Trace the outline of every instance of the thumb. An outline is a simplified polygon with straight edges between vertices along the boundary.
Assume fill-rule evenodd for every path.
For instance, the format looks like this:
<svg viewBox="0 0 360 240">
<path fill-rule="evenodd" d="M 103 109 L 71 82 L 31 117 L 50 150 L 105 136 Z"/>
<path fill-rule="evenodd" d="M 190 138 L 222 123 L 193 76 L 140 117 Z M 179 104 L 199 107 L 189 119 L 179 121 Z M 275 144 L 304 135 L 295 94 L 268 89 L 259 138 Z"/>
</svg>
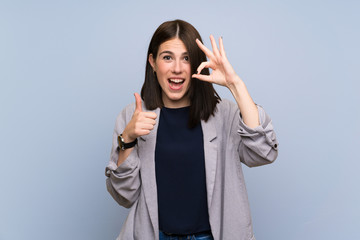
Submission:
<svg viewBox="0 0 360 240">
<path fill-rule="evenodd" d="M 136 102 L 136 106 L 135 111 L 137 111 L 141 112 L 142 110 L 142 100 L 139 94 L 138 93 L 134 93 L 135 98 Z"/>
</svg>

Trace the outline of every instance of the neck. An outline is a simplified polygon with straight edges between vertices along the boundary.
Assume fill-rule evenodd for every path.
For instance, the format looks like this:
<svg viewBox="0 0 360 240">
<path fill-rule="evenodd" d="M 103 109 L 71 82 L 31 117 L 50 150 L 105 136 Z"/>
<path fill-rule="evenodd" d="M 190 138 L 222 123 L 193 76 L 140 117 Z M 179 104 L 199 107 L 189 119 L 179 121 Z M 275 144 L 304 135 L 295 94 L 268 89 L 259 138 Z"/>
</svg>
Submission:
<svg viewBox="0 0 360 240">
<path fill-rule="evenodd" d="M 172 100 L 167 98 L 163 98 L 163 102 L 165 107 L 170 108 L 181 108 L 190 106 L 190 100 L 187 98 L 183 97 L 182 99 L 178 100 Z"/>
</svg>

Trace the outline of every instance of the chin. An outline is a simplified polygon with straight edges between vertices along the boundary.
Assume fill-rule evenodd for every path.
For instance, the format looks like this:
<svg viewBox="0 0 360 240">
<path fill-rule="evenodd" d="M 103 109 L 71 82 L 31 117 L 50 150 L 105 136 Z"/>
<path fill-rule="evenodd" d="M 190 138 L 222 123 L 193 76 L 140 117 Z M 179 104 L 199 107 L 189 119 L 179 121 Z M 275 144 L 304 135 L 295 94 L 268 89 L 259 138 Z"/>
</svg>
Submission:
<svg viewBox="0 0 360 240">
<path fill-rule="evenodd" d="M 179 101 L 183 99 L 185 94 L 180 94 L 182 95 L 177 94 L 176 95 L 172 95 L 168 96 L 169 99 L 173 101 Z"/>
<path fill-rule="evenodd" d="M 187 105 L 188 105 L 189 100 L 187 98 L 186 93 L 171 93 L 167 94 L 164 94 L 166 95 L 162 97 L 164 102 L 166 106 L 166 100 L 167 98 L 168 102 L 171 106 L 172 107 L 183 107 Z M 165 96 L 166 99 L 164 99 Z"/>
</svg>

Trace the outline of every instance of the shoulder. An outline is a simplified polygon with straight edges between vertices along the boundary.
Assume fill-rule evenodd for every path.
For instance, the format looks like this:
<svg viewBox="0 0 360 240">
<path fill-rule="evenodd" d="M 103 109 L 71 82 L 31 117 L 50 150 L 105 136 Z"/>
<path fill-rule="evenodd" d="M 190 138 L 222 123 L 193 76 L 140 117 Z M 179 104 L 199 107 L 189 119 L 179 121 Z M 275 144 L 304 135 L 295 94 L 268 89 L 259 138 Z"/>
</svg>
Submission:
<svg viewBox="0 0 360 240">
<path fill-rule="evenodd" d="M 223 130 L 220 131 L 224 131 L 230 127 L 230 129 L 232 125 L 237 122 L 237 119 L 239 119 L 240 113 L 239 109 L 236 103 L 233 102 L 227 99 L 222 99 L 216 106 L 216 108 L 214 112 L 214 115 L 209 118 L 210 122 L 214 122 L 217 127 L 218 128 Z"/>
<path fill-rule="evenodd" d="M 131 103 L 124 107 L 118 115 L 116 119 L 117 122 L 121 121 L 125 121 L 126 122 L 130 120 L 129 118 L 131 118 L 135 110 L 135 103 Z"/>
<path fill-rule="evenodd" d="M 237 107 L 236 103 L 228 99 L 222 99 L 217 105 L 217 107 L 221 108 L 226 109 L 236 108 Z"/>
<path fill-rule="evenodd" d="M 219 115 L 222 116 L 227 116 L 232 115 L 239 111 L 237 104 L 232 101 L 231 101 L 227 99 L 222 99 L 216 106 L 215 116 Z"/>
</svg>

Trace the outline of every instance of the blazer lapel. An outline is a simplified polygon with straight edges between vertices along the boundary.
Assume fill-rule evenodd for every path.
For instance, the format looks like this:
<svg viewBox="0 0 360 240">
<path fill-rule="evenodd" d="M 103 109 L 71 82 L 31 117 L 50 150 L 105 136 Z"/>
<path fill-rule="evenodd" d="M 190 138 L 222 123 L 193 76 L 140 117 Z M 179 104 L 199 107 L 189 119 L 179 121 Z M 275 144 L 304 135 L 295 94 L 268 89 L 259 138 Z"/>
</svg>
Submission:
<svg viewBox="0 0 360 240">
<path fill-rule="evenodd" d="M 152 224 L 154 228 L 154 233 L 159 228 L 158 223 L 158 217 L 157 194 L 157 189 L 155 171 L 155 150 L 157 133 L 158 125 L 160 114 L 160 109 L 158 108 L 154 110 L 157 115 L 156 123 L 153 130 L 151 130 L 150 134 L 146 135 L 140 137 L 138 144 L 139 144 L 139 155 L 141 162 L 141 170 L 140 168 L 142 182 L 143 186 L 143 190 L 145 195 L 146 204 L 148 208 Z"/>
<path fill-rule="evenodd" d="M 208 201 L 208 207 L 210 208 L 212 203 L 212 199 L 215 181 L 217 162 L 217 144 L 216 140 L 215 140 L 217 136 L 216 131 L 216 125 L 215 120 L 213 116 L 211 116 L 208 120 L 207 122 L 206 122 L 202 120 L 201 123 L 202 129 L 203 131 L 204 149 L 205 160 L 206 178 L 207 195 Z"/>
</svg>

